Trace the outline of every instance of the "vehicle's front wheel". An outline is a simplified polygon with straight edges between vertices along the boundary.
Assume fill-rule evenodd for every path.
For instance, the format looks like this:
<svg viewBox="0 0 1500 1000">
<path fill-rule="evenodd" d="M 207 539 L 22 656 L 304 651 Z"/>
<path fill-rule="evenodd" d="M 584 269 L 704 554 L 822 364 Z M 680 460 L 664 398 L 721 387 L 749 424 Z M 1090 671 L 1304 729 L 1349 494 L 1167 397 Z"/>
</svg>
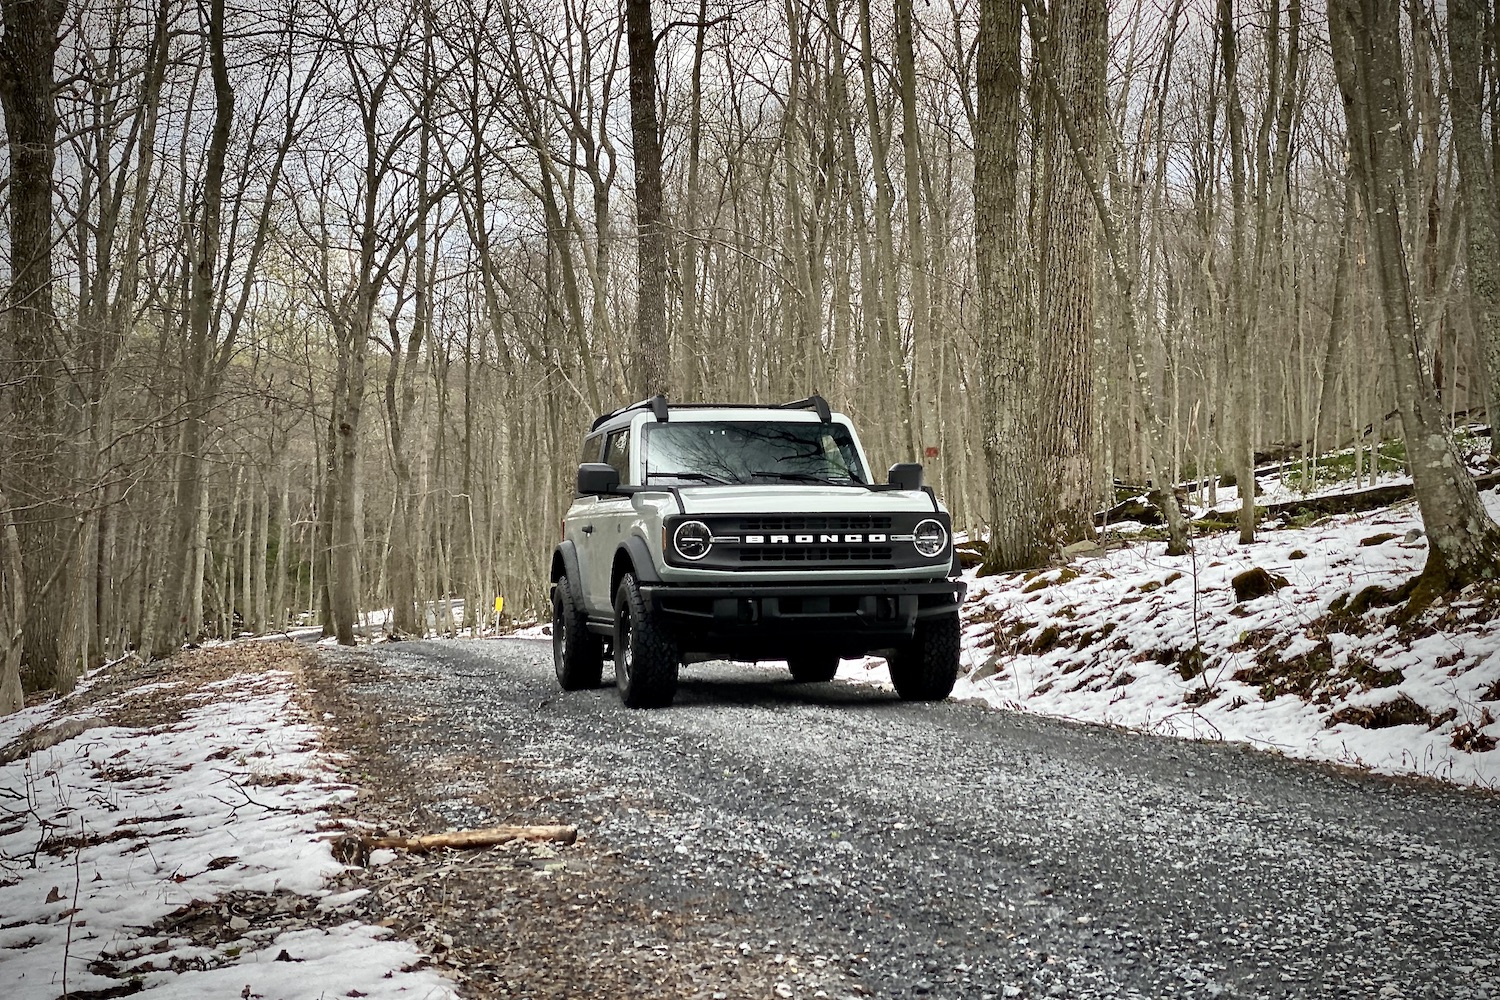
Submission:
<svg viewBox="0 0 1500 1000">
<path fill-rule="evenodd" d="M 587 630 L 587 613 L 574 601 L 568 579 L 562 578 L 557 581 L 553 590 L 553 618 L 552 633 L 555 672 L 562 689 L 570 691 L 597 687 L 601 682 L 603 663 L 603 638 Z"/>
<path fill-rule="evenodd" d="M 617 590 L 614 605 L 615 618 L 614 651 L 616 680 L 623 703 L 630 708 L 664 707 L 672 702 L 677 686 L 680 655 L 673 637 L 652 617 L 633 574 L 625 574 Z"/>
<path fill-rule="evenodd" d="M 839 657 L 832 653 L 823 653 L 815 651 L 789 656 L 787 660 L 791 675 L 796 681 L 806 683 L 819 683 L 831 681 L 836 674 L 839 664 Z"/>
<path fill-rule="evenodd" d="M 961 632 L 959 615 L 956 611 L 952 614 L 918 621 L 912 640 L 896 650 L 888 657 L 890 677 L 899 697 L 906 701 L 937 701 L 947 697 L 955 685 L 960 666 L 960 646 Z"/>
</svg>

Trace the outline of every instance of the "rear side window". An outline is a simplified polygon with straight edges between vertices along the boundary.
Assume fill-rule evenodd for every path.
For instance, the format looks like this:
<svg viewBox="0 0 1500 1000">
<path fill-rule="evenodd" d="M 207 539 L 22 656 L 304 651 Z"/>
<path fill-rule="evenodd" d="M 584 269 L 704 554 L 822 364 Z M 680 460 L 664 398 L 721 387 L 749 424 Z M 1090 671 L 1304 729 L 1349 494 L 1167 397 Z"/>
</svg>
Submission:
<svg viewBox="0 0 1500 1000">
<path fill-rule="evenodd" d="M 608 434 L 605 450 L 604 462 L 612 466 L 620 473 L 620 483 L 630 483 L 630 469 L 631 437 L 629 427 Z"/>
<path fill-rule="evenodd" d="M 583 443 L 582 456 L 579 464 L 599 463 L 602 440 L 601 435 L 592 435 L 585 438 Z"/>
</svg>

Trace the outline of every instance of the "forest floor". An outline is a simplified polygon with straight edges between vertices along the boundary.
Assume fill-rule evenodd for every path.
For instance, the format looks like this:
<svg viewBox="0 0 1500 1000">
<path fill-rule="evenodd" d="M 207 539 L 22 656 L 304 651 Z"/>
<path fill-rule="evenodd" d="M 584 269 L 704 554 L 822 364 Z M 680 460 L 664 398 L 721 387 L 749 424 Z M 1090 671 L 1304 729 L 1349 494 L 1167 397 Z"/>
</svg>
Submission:
<svg viewBox="0 0 1500 1000">
<path fill-rule="evenodd" d="M 1233 530 L 1198 537 L 1189 556 L 1164 556 L 1164 543 L 1126 525 L 1101 548 L 1044 571 L 973 578 L 965 614 L 965 671 L 954 696 L 1004 708 L 1188 739 L 1236 741 L 1289 756 L 1495 789 L 1500 777 L 1500 585 L 1476 586 L 1407 621 L 1381 594 L 1412 579 L 1425 564 L 1427 546 L 1416 505 L 1409 501 L 1364 513 L 1321 517 L 1304 524 L 1262 523 L 1254 545 L 1242 546 Z M 884 684 L 883 660 L 845 661 L 841 678 Z M 1500 489 L 1481 494 L 1492 516 L 1500 520 Z M 1232 495 L 1218 507 L 1221 513 L 1238 507 Z"/>
<path fill-rule="evenodd" d="M 1500 789 L 1500 584 L 1473 587 L 1409 621 L 1401 620 L 1401 604 L 1382 596 L 1415 578 L 1426 562 L 1427 544 L 1414 500 L 1356 513 L 1261 521 L 1254 545 L 1242 546 L 1234 529 L 1197 534 L 1191 555 L 1170 558 L 1157 528 L 1136 522 L 1111 524 L 1100 546 L 1042 570 L 982 577 L 968 569 L 969 594 L 964 613 L 963 671 L 953 697 L 1012 710 L 1171 737 L 1241 743 L 1286 756 L 1494 790 Z M 1238 490 L 1221 488 L 1213 506 L 1188 504 L 1194 523 L 1232 523 L 1239 509 Z M 837 679 L 890 688 L 884 659 L 843 660 Z M 1410 477 L 1389 470 L 1363 489 L 1348 479 L 1326 484 L 1312 495 L 1325 498 L 1409 485 Z M 1273 474 L 1259 480 L 1257 504 L 1287 504 L 1306 495 Z M 1480 493 L 1492 517 L 1500 522 L 1500 487 Z M 547 636 L 550 626 L 533 624 L 515 635 Z M 1475 450 L 1475 471 L 1485 471 Z"/>
<path fill-rule="evenodd" d="M 288 643 L 253 642 L 182 653 L 148 665 L 129 657 L 92 674 L 73 694 L 0 718 L 0 993 L 12 1000 L 99 1000 L 147 991 L 156 998 L 300 997 L 447 998 L 455 995 L 450 982 L 433 970 L 442 953 L 392 936 L 402 918 L 372 893 L 368 872 L 334 857 L 339 838 L 385 818 L 365 782 L 350 783 L 355 760 L 329 744 L 330 722 L 305 681 L 317 658 L 314 650 Z"/>
</svg>

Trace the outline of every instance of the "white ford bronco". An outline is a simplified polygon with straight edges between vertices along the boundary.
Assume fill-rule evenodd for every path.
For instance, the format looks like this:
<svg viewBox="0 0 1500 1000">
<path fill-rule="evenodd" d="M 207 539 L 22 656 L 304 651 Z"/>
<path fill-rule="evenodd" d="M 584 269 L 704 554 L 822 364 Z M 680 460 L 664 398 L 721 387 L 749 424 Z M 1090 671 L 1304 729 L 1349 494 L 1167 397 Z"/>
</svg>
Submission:
<svg viewBox="0 0 1500 1000">
<path fill-rule="evenodd" d="M 551 566 L 554 658 L 557 677 L 565 690 L 598 686 L 605 656 L 612 655 L 619 693 L 627 707 L 670 705 L 681 665 L 712 659 L 785 660 L 796 681 L 823 682 L 833 679 L 840 659 L 873 654 L 887 658 L 893 687 L 903 700 L 940 700 L 950 693 L 959 670 L 960 608 L 965 593 L 953 547 L 950 517 L 913 463 L 892 465 L 885 484 L 874 484 L 852 423 L 819 397 L 773 406 L 674 404 L 659 396 L 599 417 L 585 439 L 577 486 Z"/>
</svg>

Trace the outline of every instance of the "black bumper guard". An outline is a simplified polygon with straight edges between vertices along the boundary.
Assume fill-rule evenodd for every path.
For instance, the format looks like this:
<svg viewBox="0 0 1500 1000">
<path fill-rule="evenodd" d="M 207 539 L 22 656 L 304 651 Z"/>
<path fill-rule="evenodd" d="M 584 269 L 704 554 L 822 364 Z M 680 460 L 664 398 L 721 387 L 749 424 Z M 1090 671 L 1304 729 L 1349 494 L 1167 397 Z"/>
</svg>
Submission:
<svg viewBox="0 0 1500 1000">
<path fill-rule="evenodd" d="M 748 628 L 842 628 L 856 631 L 909 632 L 917 619 L 951 613 L 961 606 L 968 586 L 962 581 L 789 585 L 676 586 L 666 584 L 642 586 L 642 595 L 656 615 L 680 625 L 719 632 Z"/>
</svg>

